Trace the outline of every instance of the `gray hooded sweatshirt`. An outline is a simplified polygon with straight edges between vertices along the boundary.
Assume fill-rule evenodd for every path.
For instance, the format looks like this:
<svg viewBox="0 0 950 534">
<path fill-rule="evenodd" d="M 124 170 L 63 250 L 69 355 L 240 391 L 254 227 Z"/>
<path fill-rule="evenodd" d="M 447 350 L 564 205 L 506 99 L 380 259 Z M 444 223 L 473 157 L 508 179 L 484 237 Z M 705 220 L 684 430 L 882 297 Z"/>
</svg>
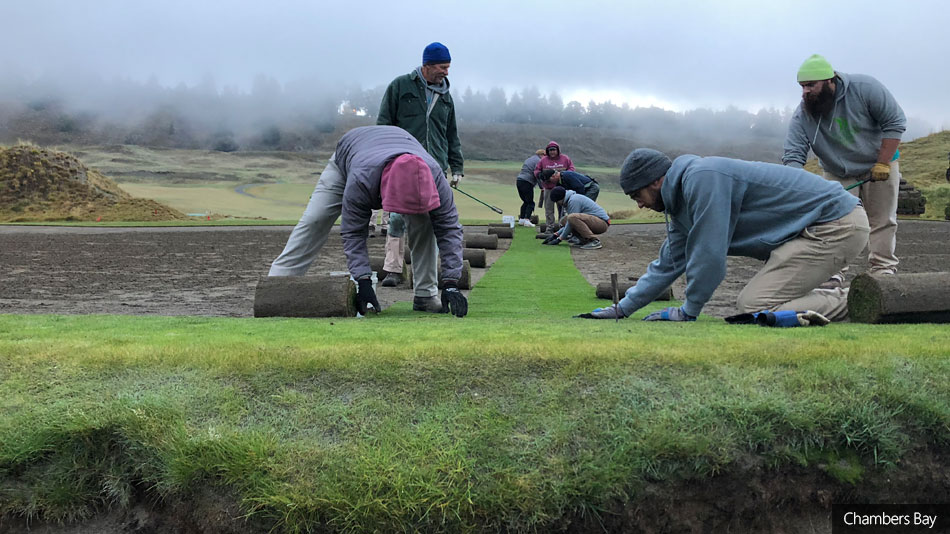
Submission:
<svg viewBox="0 0 950 534">
<path fill-rule="evenodd" d="M 391 161 L 401 154 L 413 154 L 425 160 L 432 173 L 440 199 L 440 206 L 428 213 L 440 253 L 443 279 L 458 280 L 461 276 L 463 235 L 452 191 L 440 166 L 408 132 L 395 126 L 366 126 L 350 130 L 340 139 L 335 152 L 335 161 L 346 180 L 342 202 L 341 235 L 350 273 L 356 280 L 371 273 L 367 244 L 368 225 L 372 210 L 381 208 L 380 185 L 383 168 Z"/>
<path fill-rule="evenodd" d="M 773 250 L 814 224 L 835 220 L 849 214 L 860 201 L 837 182 L 826 180 L 806 171 L 773 164 L 714 157 L 683 155 L 673 161 L 660 190 L 669 221 L 667 238 L 660 250 L 659 257 L 648 266 L 646 274 L 629 290 L 619 304 L 628 316 L 652 301 L 681 275 L 685 274 L 687 281 L 684 309 L 689 315 L 697 316 L 726 275 L 727 256 L 743 256 L 766 261 Z"/>
<path fill-rule="evenodd" d="M 835 104 L 831 116 L 815 117 L 805 112 L 801 102 L 791 118 L 784 146 L 783 164 L 799 168 L 804 166 L 810 148 L 816 154 L 824 170 L 840 177 L 860 177 L 866 174 L 878 159 L 882 138 L 899 139 L 906 128 L 905 115 L 893 96 L 882 83 L 870 76 L 857 74 L 851 75 L 835 72 L 839 79 L 836 85 Z"/>
</svg>

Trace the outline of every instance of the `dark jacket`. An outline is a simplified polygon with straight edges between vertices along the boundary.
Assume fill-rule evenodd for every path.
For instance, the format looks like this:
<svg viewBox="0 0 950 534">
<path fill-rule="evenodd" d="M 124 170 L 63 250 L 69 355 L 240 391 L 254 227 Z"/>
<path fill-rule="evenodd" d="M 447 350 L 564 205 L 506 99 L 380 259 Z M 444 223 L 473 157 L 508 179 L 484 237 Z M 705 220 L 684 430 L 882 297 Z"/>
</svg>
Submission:
<svg viewBox="0 0 950 534">
<path fill-rule="evenodd" d="M 588 176 L 572 171 L 560 171 L 560 185 L 566 189 L 574 191 L 582 195 L 585 193 L 587 187 L 593 180 Z"/>
<path fill-rule="evenodd" d="M 398 126 L 413 135 L 445 171 L 451 168 L 452 174 L 463 174 L 463 156 L 457 130 L 454 102 L 448 90 L 439 95 L 435 105 L 427 117 L 426 83 L 417 70 L 393 80 L 387 88 L 380 105 L 377 124 Z"/>
<path fill-rule="evenodd" d="M 381 209 L 380 184 L 383 168 L 396 157 L 402 154 L 414 154 L 424 159 L 429 166 L 435 181 L 441 205 L 428 213 L 440 253 L 443 278 L 457 280 L 461 277 L 463 236 L 452 192 L 441 168 L 413 137 L 400 128 L 388 126 L 367 126 L 350 130 L 338 142 L 335 153 L 335 163 L 345 178 L 340 231 L 350 274 L 356 279 L 371 273 L 367 244 L 369 219 L 373 209 Z"/>
</svg>

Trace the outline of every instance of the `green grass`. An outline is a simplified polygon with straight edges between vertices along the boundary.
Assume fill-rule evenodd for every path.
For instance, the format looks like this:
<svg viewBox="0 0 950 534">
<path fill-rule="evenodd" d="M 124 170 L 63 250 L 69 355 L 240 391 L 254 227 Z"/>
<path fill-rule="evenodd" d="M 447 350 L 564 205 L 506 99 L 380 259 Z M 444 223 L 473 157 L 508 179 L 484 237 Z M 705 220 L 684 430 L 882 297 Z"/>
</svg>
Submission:
<svg viewBox="0 0 950 534">
<path fill-rule="evenodd" d="M 286 531 L 546 531 L 568 518 L 600 514 L 618 502 L 636 501 L 646 483 L 671 486 L 759 465 L 766 475 L 792 467 L 824 473 L 845 485 L 884 479 L 918 449 L 945 449 L 950 441 L 950 329 L 928 325 L 878 326 L 842 324 L 810 329 L 774 329 L 730 325 L 706 316 L 691 325 L 637 321 L 658 303 L 621 322 L 570 319 L 602 303 L 573 267 L 567 247 L 539 247 L 530 230 L 518 228 L 511 247 L 470 293 L 470 317 L 418 315 L 402 304 L 365 319 L 238 319 L 100 316 L 0 316 L 0 513 L 52 519 L 82 519 L 105 507 L 127 505 L 140 487 L 153 497 L 195 499 L 206 488 L 237 498 L 246 514 Z"/>
</svg>

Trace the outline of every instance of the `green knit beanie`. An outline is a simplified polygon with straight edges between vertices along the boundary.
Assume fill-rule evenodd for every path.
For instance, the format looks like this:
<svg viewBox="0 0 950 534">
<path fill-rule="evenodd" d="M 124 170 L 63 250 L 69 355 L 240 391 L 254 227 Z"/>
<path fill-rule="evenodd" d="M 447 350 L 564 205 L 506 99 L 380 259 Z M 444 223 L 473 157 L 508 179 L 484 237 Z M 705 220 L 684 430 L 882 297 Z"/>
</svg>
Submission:
<svg viewBox="0 0 950 534">
<path fill-rule="evenodd" d="M 797 77 L 798 82 L 808 82 L 831 79 L 835 76 L 834 71 L 830 63 L 822 56 L 818 54 L 814 54 L 803 62 L 798 72 Z"/>
</svg>

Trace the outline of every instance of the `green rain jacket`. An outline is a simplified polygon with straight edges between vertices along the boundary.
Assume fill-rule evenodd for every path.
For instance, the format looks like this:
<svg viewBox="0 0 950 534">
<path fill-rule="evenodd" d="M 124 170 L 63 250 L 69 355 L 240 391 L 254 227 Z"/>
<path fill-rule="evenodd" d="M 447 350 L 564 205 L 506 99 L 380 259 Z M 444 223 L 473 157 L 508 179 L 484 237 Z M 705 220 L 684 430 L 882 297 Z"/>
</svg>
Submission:
<svg viewBox="0 0 950 534">
<path fill-rule="evenodd" d="M 433 158 L 446 170 L 451 168 L 451 174 L 463 174 L 463 156 L 457 130 L 454 102 L 448 90 L 448 80 L 443 80 L 444 92 L 436 91 L 438 98 L 427 115 L 426 84 L 417 69 L 393 80 L 387 88 L 380 106 L 377 124 L 398 126 L 413 135 Z"/>
</svg>

